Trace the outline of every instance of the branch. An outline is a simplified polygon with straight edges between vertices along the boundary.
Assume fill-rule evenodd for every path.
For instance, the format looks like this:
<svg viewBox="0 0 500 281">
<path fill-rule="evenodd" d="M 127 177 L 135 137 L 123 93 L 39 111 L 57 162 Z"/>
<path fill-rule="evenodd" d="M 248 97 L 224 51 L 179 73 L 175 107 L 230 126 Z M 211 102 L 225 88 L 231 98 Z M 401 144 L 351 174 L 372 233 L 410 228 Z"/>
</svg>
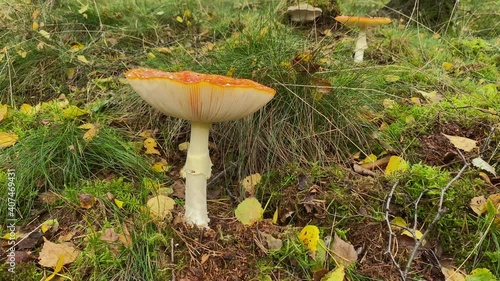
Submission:
<svg viewBox="0 0 500 281">
<path fill-rule="evenodd" d="M 393 236 L 395 236 L 394 232 L 392 231 L 391 224 L 389 220 L 389 209 L 392 198 L 399 181 L 396 181 L 392 187 L 387 199 L 385 209 L 385 220 L 387 224 L 389 235 L 387 249 L 386 253 L 389 254 L 390 257 L 394 265 L 398 270 L 403 280 L 405 279 L 405 275 L 400 266 L 396 260 L 394 255 L 392 253 L 392 240 Z"/>
</svg>

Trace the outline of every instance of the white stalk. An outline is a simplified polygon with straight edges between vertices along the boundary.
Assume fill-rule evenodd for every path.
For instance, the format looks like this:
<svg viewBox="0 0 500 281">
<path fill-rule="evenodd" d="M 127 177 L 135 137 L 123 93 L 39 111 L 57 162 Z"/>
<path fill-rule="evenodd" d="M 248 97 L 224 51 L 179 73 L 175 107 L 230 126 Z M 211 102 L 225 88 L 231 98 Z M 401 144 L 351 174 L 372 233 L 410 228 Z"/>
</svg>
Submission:
<svg viewBox="0 0 500 281">
<path fill-rule="evenodd" d="M 186 178 L 185 195 L 185 218 L 187 223 L 193 224 L 199 227 L 208 227 L 209 218 L 208 217 L 206 190 L 207 186 L 207 180 L 211 175 L 211 169 L 212 163 L 209 156 L 208 142 L 209 136 L 210 123 L 192 122 L 191 127 L 190 143 L 188 149 L 186 162 L 180 174 Z"/>
<path fill-rule="evenodd" d="M 364 50 L 368 47 L 366 39 L 366 28 L 362 27 L 361 28 L 359 32 L 355 48 L 354 62 L 357 63 L 362 62 L 363 60 L 364 54 Z"/>
</svg>

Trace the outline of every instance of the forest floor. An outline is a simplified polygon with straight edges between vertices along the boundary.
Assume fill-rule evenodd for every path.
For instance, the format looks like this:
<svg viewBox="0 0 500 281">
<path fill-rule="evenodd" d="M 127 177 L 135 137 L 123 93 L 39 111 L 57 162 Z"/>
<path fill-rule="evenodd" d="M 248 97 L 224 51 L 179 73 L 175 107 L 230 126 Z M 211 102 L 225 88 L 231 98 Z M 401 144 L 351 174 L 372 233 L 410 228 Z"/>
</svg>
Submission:
<svg viewBox="0 0 500 281">
<path fill-rule="evenodd" d="M 500 178 L 497 174 L 500 157 L 500 45 L 497 9 L 461 5 L 446 24 L 434 29 L 414 18 L 392 15 L 392 23 L 368 30 L 364 62 L 353 63 L 353 52 L 359 30 L 334 21 L 340 9 L 332 4 L 318 4 L 324 13 L 314 21 L 300 24 L 290 21 L 287 1 L 150 1 L 22 1 L 12 4 L 0 2 L 0 140 L 0 280 L 416 280 L 495 280 L 500 278 Z M 209 147 L 213 168 L 207 191 L 210 229 L 198 229 L 184 223 L 184 179 L 179 175 L 185 160 L 190 128 L 188 122 L 163 115 L 139 98 L 122 74 L 132 68 L 152 68 L 172 72 L 185 70 L 250 79 L 277 90 L 274 98 L 264 108 L 242 120 L 212 124 Z M 249 198 L 259 202 L 248 207 Z M 234 214 L 237 208 L 246 215 Z"/>
</svg>

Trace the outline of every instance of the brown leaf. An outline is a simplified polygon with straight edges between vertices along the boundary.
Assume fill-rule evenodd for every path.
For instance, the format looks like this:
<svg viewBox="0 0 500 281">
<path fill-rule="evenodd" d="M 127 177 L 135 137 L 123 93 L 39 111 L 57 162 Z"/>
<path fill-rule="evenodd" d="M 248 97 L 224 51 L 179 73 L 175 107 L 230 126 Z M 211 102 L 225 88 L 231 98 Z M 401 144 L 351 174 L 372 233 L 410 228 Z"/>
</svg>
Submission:
<svg viewBox="0 0 500 281">
<path fill-rule="evenodd" d="M 172 195 L 170 196 L 175 197 L 182 199 L 184 198 L 185 190 L 185 186 L 183 182 L 179 180 L 176 180 L 172 186 L 172 188 L 174 191 Z"/>
<path fill-rule="evenodd" d="M 38 199 L 41 203 L 54 204 L 58 201 L 59 198 L 55 193 L 51 192 L 44 192 L 39 194 Z"/>
<path fill-rule="evenodd" d="M 485 211 L 486 213 L 486 198 L 483 196 L 479 196 L 472 198 L 470 201 L 470 206 L 473 211 L 478 215 L 482 215 Z"/>
<path fill-rule="evenodd" d="M 375 176 L 376 174 L 372 171 L 356 163 L 353 163 L 353 168 L 354 172 L 355 172 L 361 175 L 366 176 Z"/>
<path fill-rule="evenodd" d="M 130 248 L 132 245 L 133 241 L 126 224 L 124 222 L 122 225 L 122 234 L 117 235 L 119 236 L 118 238 L 123 245 L 128 248 Z"/>
<path fill-rule="evenodd" d="M 469 152 L 473 150 L 473 149 L 477 147 L 477 141 L 468 138 L 448 135 L 443 133 L 443 134 L 455 147 L 464 151 Z"/>
<path fill-rule="evenodd" d="M 119 235 L 115 232 L 114 228 L 108 228 L 104 230 L 104 231 L 101 235 L 100 239 L 103 241 L 110 242 L 114 242 L 118 240 L 119 239 Z"/>
<path fill-rule="evenodd" d="M 92 208 L 95 204 L 96 200 L 94 199 L 96 198 L 89 194 L 79 194 L 79 196 L 80 206 L 83 208 L 88 209 Z"/>
<path fill-rule="evenodd" d="M 29 236 L 20 241 L 17 247 L 18 250 L 25 249 L 32 249 L 36 247 L 42 243 L 42 241 L 43 233 L 39 232 L 34 232 L 30 234 L 29 235 Z"/>
<path fill-rule="evenodd" d="M 79 250 L 75 248 L 71 245 L 63 244 L 57 244 L 49 241 L 45 239 L 45 242 L 39 255 L 39 264 L 45 267 L 49 267 L 54 268 L 56 265 L 60 256 L 64 255 L 64 260 L 63 265 L 68 264 L 73 262 L 78 256 L 80 252 Z"/>
<path fill-rule="evenodd" d="M 334 239 L 332 243 L 331 249 L 332 249 L 335 260 L 340 263 L 347 267 L 352 264 L 356 262 L 358 258 L 358 255 L 352 244 L 343 240 L 336 234 L 335 233 Z"/>
<path fill-rule="evenodd" d="M 382 169 L 383 171 L 387 165 L 388 164 L 391 157 L 392 156 L 387 156 L 373 162 L 362 164 L 361 167 L 367 169 L 372 170 L 376 168 Z"/>
</svg>

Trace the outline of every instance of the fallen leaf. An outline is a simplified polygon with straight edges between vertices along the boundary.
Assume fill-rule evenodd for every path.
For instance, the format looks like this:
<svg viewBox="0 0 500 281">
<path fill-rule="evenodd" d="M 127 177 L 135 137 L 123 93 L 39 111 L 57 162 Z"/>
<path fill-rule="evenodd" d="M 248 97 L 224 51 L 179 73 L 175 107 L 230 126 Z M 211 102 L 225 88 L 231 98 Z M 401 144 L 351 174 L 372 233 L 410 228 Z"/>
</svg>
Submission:
<svg viewBox="0 0 500 281">
<path fill-rule="evenodd" d="M 347 267 L 356 262 L 358 258 L 358 255 L 352 244 L 343 240 L 336 234 L 335 234 L 331 247 L 331 249 L 333 252 L 334 257 L 337 262 Z"/>
<path fill-rule="evenodd" d="M 65 260 L 67 255 L 65 254 L 60 254 L 58 257 L 58 259 L 55 266 L 54 272 L 43 281 L 48 281 L 53 279 L 56 275 L 58 273 L 62 270 L 64 263 Z"/>
<path fill-rule="evenodd" d="M 274 212 L 272 220 L 273 224 L 277 224 L 278 220 L 278 208 L 276 208 L 275 212 Z"/>
<path fill-rule="evenodd" d="M 419 230 L 414 230 L 414 235 L 409 231 L 408 230 L 404 230 L 401 234 L 415 239 L 420 241 L 423 235 Z M 421 245 L 425 245 L 425 241 L 422 241 Z"/>
<path fill-rule="evenodd" d="M 100 240 L 107 242 L 114 242 L 118 240 L 119 239 L 119 235 L 115 232 L 114 228 L 106 228 L 102 233 L 100 237 Z"/>
<path fill-rule="evenodd" d="M 54 268 L 57 264 L 60 256 L 65 254 L 65 258 L 63 264 L 64 265 L 71 263 L 77 258 L 80 252 L 79 250 L 70 245 L 64 244 L 57 244 L 49 241 L 44 238 L 45 242 L 39 255 L 39 264 L 45 267 L 49 267 Z"/>
<path fill-rule="evenodd" d="M 366 169 L 373 170 L 377 168 L 382 169 L 383 169 L 386 167 L 390 160 L 391 156 L 385 156 L 385 157 L 378 159 L 377 160 L 373 162 L 367 163 L 362 164 L 361 167 Z"/>
<path fill-rule="evenodd" d="M 147 205 L 149 209 L 150 213 L 150 215 L 153 219 L 157 219 L 162 220 L 170 216 L 172 210 L 173 210 L 175 203 L 175 201 L 171 198 L 167 196 L 163 195 L 158 195 L 148 200 Z"/>
<path fill-rule="evenodd" d="M 443 133 L 444 136 L 457 148 L 465 151 L 468 152 L 472 151 L 473 149 L 477 147 L 477 141 L 468 138 L 448 135 Z"/>
<path fill-rule="evenodd" d="M 75 68 L 67 68 L 66 70 L 67 78 L 70 80 L 74 78 L 75 74 Z"/>
<path fill-rule="evenodd" d="M 152 165 L 152 170 L 153 170 L 160 173 L 168 171 L 171 167 L 170 167 L 165 159 L 161 159 L 161 161 L 157 162 Z"/>
<path fill-rule="evenodd" d="M 144 143 L 144 148 L 146 148 L 146 150 L 145 154 L 154 154 L 158 155 L 161 153 L 155 148 L 157 145 L 156 140 L 150 137 L 145 140 L 144 139 L 143 145 Z"/>
<path fill-rule="evenodd" d="M 317 250 L 317 247 L 319 239 L 319 230 L 317 226 L 311 225 L 306 225 L 301 231 L 298 236 L 298 237 L 302 242 L 310 251 L 311 256 L 314 258 Z"/>
<path fill-rule="evenodd" d="M 6 148 L 14 145 L 18 140 L 18 135 L 16 134 L 11 134 L 4 132 L 0 132 L 0 149 Z"/>
<path fill-rule="evenodd" d="M 178 146 L 179 151 L 187 151 L 189 148 L 189 144 L 191 143 L 187 142 L 182 142 L 184 143 L 180 143 Z"/>
<path fill-rule="evenodd" d="M 321 281 L 343 281 L 345 276 L 345 267 L 341 264 L 334 270 L 328 273 L 322 278 L 321 277 Z"/>
<path fill-rule="evenodd" d="M 49 39 L 50 39 L 50 35 L 47 31 L 43 30 L 39 30 L 39 32 L 38 30 L 39 34 L 43 36 L 44 38 Z"/>
<path fill-rule="evenodd" d="M 0 121 L 1 121 L 7 117 L 8 115 L 8 105 L 1 105 L 0 103 Z"/>
<path fill-rule="evenodd" d="M 453 68 L 453 64 L 448 62 L 443 62 L 442 65 L 443 69 L 445 69 L 447 71 L 451 70 Z"/>
<path fill-rule="evenodd" d="M 59 228 L 59 224 L 57 219 L 53 219 L 49 220 L 46 220 L 46 221 L 42 223 L 41 228 L 42 233 L 45 233 L 50 230 L 53 233 L 57 232 L 58 228 Z"/>
<path fill-rule="evenodd" d="M 143 130 L 143 132 L 142 130 L 140 134 L 139 132 L 139 136 L 146 138 L 152 138 L 153 136 L 153 131 L 151 130 Z"/>
<path fill-rule="evenodd" d="M 453 269 L 449 269 L 445 267 L 441 267 L 441 271 L 443 274 L 445 278 L 445 281 L 465 281 L 465 276 L 461 273 L 458 271 Z"/>
<path fill-rule="evenodd" d="M 376 173 L 367 168 L 364 167 L 356 163 L 353 163 L 353 168 L 354 172 L 355 172 L 361 175 L 366 176 L 376 176 Z"/>
<path fill-rule="evenodd" d="M 113 200 L 116 206 L 120 209 L 124 208 L 123 207 L 124 202 L 115 198 L 114 200 Z"/>
<path fill-rule="evenodd" d="M 487 211 L 486 206 L 486 198 L 483 196 L 479 196 L 472 198 L 470 201 L 470 206 L 473 211 L 478 215 L 481 215 Z"/>
<path fill-rule="evenodd" d="M 95 197 L 89 194 L 79 194 L 78 197 L 79 197 L 80 205 L 82 208 L 89 209 L 93 207 L 95 205 L 96 201 Z"/>
<path fill-rule="evenodd" d="M 207 262 L 210 256 L 209 254 L 203 254 L 200 260 L 200 264 L 202 264 L 206 263 L 206 260 Z"/>
<path fill-rule="evenodd" d="M 119 239 L 122 244 L 126 247 L 129 248 L 131 247 L 133 243 L 132 238 L 128 229 L 127 225 L 124 222 L 122 225 L 122 234 L 119 234 Z"/>
<path fill-rule="evenodd" d="M 498 280 L 490 271 L 489 269 L 483 268 L 476 268 L 468 275 L 465 278 L 466 281 L 489 281 Z"/>
<path fill-rule="evenodd" d="M 377 160 L 377 156 L 373 154 L 369 154 L 371 155 L 366 156 L 366 158 L 359 162 L 358 163 L 358 164 L 363 165 L 363 164 L 372 163 L 376 161 Z"/>
<path fill-rule="evenodd" d="M 36 109 L 31 106 L 32 105 L 26 104 L 22 104 L 19 109 L 19 111 L 25 114 L 30 116 L 35 114 L 36 113 Z"/>
<path fill-rule="evenodd" d="M 259 232 L 261 235 L 266 241 L 269 250 L 278 250 L 282 248 L 283 242 L 281 239 L 275 238 L 270 234 L 268 234 L 263 232 Z"/>
<path fill-rule="evenodd" d="M 426 92 L 421 90 L 415 89 L 415 91 L 422 95 L 426 100 L 427 102 L 431 103 L 435 103 L 439 102 L 444 99 L 443 98 L 442 95 L 436 92 L 437 91 Z"/>
<path fill-rule="evenodd" d="M 496 172 L 494 168 L 488 163 L 481 158 L 482 157 L 477 157 L 472 160 L 472 164 L 476 167 L 490 173 L 494 176 L 496 176 Z"/>
<path fill-rule="evenodd" d="M 255 186 L 260 182 L 262 178 L 260 174 L 258 173 L 254 173 L 256 174 L 253 174 L 244 178 L 240 183 L 247 193 L 251 196 L 253 196 L 255 193 Z"/>
<path fill-rule="evenodd" d="M 86 58 L 86 57 L 82 55 L 78 55 L 77 58 L 79 61 L 85 64 L 89 64 L 89 62 Z"/>
<path fill-rule="evenodd" d="M 395 217 L 395 218 L 391 220 L 391 229 L 394 231 L 399 231 L 403 229 L 402 227 L 406 227 L 407 225 L 406 221 L 402 218 L 400 217 Z"/>
<path fill-rule="evenodd" d="M 87 130 L 88 131 L 84 133 L 83 138 L 85 142 L 90 142 L 93 138 L 97 136 L 97 128 L 96 124 L 88 123 L 87 123 L 78 127 L 78 128 Z"/>
<path fill-rule="evenodd" d="M 396 103 L 394 100 L 388 99 L 384 99 L 383 101 L 383 105 L 385 109 L 389 109 L 393 108 Z"/>
<path fill-rule="evenodd" d="M 492 185 L 492 184 L 491 180 L 487 174 L 483 172 L 479 172 L 479 174 L 478 174 L 480 178 L 481 178 L 487 183 L 491 185 Z"/>
<path fill-rule="evenodd" d="M 252 225 L 256 222 L 261 220 L 264 211 L 259 201 L 254 197 L 249 197 L 242 201 L 237 207 L 235 211 L 235 215 L 238 221 L 245 225 Z"/>
<path fill-rule="evenodd" d="M 398 156 L 391 156 L 385 170 L 385 175 L 387 176 L 395 172 L 402 172 L 407 170 L 408 169 L 408 165 L 404 159 Z"/>
<path fill-rule="evenodd" d="M 395 82 L 399 80 L 400 80 L 400 76 L 394 75 L 386 75 L 385 77 L 385 81 L 388 82 Z"/>
<path fill-rule="evenodd" d="M 89 112 L 86 110 L 81 109 L 76 106 L 70 106 L 63 110 L 63 116 L 67 118 L 74 118 L 88 114 Z"/>
</svg>

